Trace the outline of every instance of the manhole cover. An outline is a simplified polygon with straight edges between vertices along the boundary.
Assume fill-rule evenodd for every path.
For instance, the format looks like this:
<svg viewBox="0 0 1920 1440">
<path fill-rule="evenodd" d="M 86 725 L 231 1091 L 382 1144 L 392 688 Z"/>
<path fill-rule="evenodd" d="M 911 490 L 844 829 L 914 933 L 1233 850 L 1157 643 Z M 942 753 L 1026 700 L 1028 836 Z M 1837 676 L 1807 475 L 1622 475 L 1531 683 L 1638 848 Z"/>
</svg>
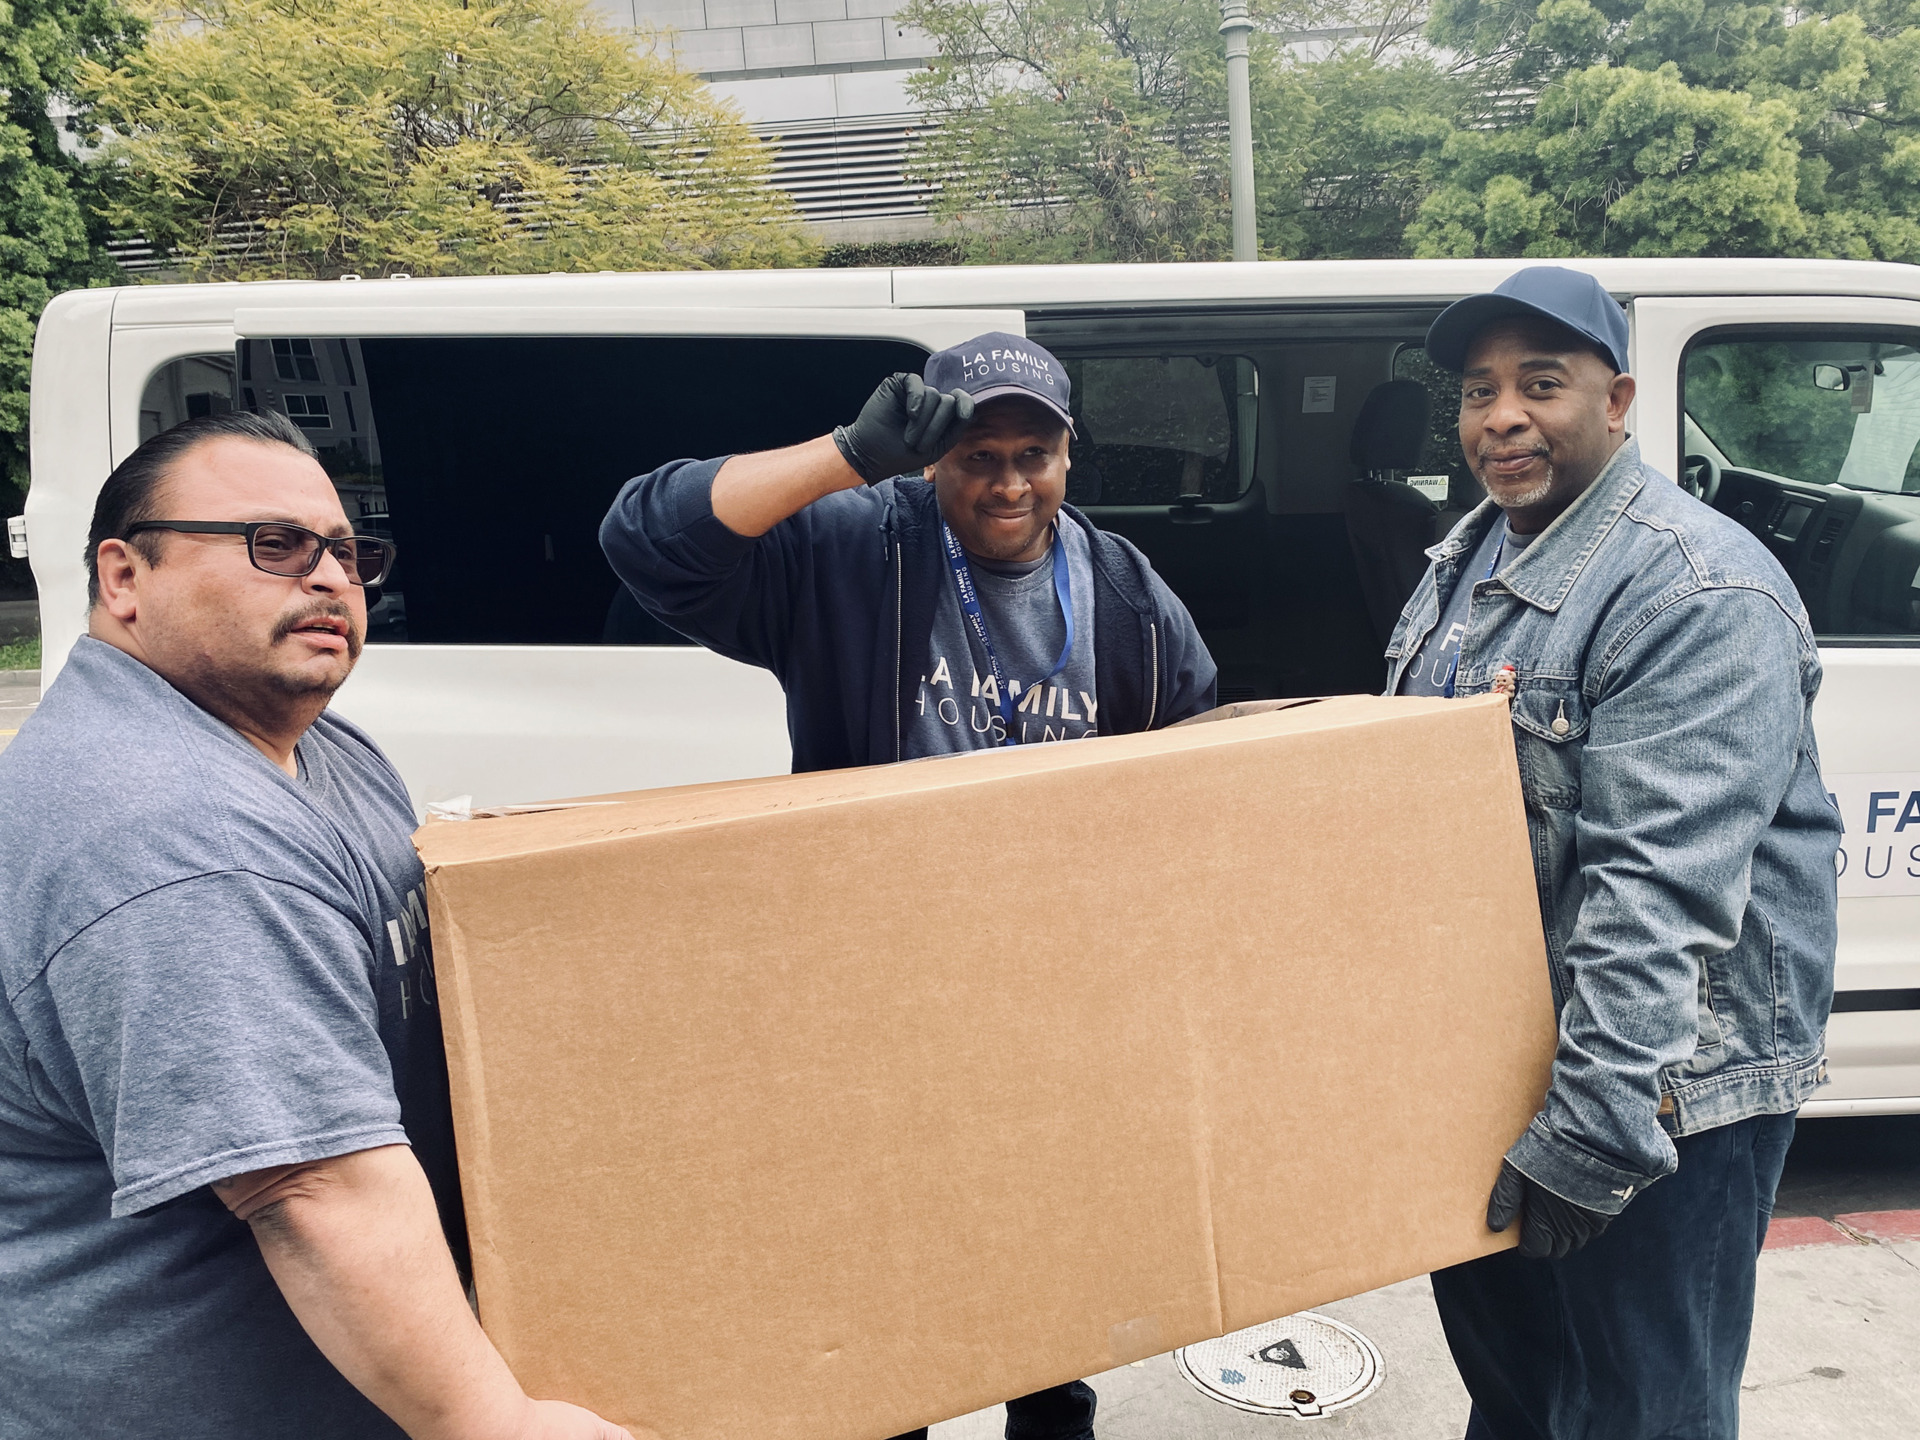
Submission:
<svg viewBox="0 0 1920 1440">
<path fill-rule="evenodd" d="M 1383 1377 L 1383 1359 L 1375 1346 L 1351 1327 L 1315 1313 L 1306 1312 L 1181 1349 L 1175 1355 L 1176 1364 L 1189 1383 L 1210 1398 L 1251 1413 L 1311 1418 L 1349 1407 L 1372 1393 Z"/>
</svg>

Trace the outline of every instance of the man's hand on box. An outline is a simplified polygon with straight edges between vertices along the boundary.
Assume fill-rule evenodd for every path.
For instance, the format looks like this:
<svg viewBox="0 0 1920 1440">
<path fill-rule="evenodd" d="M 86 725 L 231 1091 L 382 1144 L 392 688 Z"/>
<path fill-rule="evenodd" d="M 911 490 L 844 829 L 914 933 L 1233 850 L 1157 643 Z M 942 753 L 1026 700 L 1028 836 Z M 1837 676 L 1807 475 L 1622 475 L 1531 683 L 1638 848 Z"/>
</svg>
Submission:
<svg viewBox="0 0 1920 1440">
<path fill-rule="evenodd" d="M 1537 1183 L 1505 1160 L 1492 1192 L 1487 1213 L 1487 1224 L 1494 1232 L 1504 1232 L 1517 1216 L 1520 1221 L 1519 1254 L 1531 1258 L 1563 1258 L 1602 1234 L 1614 1217 L 1574 1204 Z"/>
<path fill-rule="evenodd" d="M 560 1401 L 530 1401 L 529 1422 L 521 1432 L 521 1440 L 634 1440 L 629 1431 L 604 1419 L 585 1409 Z"/>
<path fill-rule="evenodd" d="M 959 390 L 945 393 L 928 388 L 919 376 L 899 371 L 880 383 L 853 424 L 836 428 L 832 438 L 849 466 L 870 484 L 921 469 L 947 453 L 975 414 L 973 397 Z"/>
</svg>

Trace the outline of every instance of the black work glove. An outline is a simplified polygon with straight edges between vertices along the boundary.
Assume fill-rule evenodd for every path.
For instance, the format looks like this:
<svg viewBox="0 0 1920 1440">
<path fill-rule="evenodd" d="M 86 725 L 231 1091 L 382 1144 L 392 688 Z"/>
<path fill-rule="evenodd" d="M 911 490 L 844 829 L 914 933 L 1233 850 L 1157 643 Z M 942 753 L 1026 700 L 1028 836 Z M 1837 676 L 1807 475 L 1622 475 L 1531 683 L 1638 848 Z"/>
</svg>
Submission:
<svg viewBox="0 0 1920 1440">
<path fill-rule="evenodd" d="M 1486 1222 L 1494 1232 L 1504 1232 L 1518 1215 L 1521 1223 L 1519 1254 L 1531 1258 L 1563 1258 L 1600 1235 L 1615 1217 L 1578 1206 L 1543 1187 L 1505 1160 L 1491 1193 Z"/>
<path fill-rule="evenodd" d="M 852 425 L 836 427 L 832 437 L 847 463 L 870 484 L 921 469 L 947 453 L 974 415 L 975 399 L 963 391 L 944 393 L 926 387 L 920 376 L 899 371 L 881 382 Z"/>
</svg>

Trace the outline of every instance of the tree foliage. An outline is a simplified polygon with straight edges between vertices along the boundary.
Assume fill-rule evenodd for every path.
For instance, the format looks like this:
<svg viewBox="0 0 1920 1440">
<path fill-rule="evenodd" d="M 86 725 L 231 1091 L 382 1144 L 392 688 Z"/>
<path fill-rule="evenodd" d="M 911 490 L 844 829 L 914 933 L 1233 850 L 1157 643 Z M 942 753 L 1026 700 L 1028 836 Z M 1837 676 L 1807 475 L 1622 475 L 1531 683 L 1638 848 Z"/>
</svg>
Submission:
<svg viewBox="0 0 1920 1440">
<path fill-rule="evenodd" d="M 1676 255 L 1812 255 L 1920 261 L 1920 0 L 1815 0 L 1799 5 L 1728 0 L 1434 0 L 1429 14 L 1417 0 L 1266 0 L 1252 62 L 1260 243 L 1268 256 L 1672 254 Z M 945 184 L 939 210 L 960 225 L 975 258 L 1218 258 L 1227 252 L 1224 71 L 1215 0 L 915 0 L 908 17 L 935 36 L 941 51 L 920 92 L 943 126 L 925 155 L 924 172 Z M 1316 46 L 1274 44 L 1278 32 L 1344 36 Z"/>
<path fill-rule="evenodd" d="M 749 131 L 693 78 L 636 47 L 633 34 L 604 26 L 581 0 L 207 0 L 157 19 L 148 46 L 117 64 L 83 64 L 81 78 L 98 117 L 110 128 L 105 214 L 121 232 L 142 234 L 192 279 L 317 278 L 392 270 L 431 275 L 796 263 L 812 253 L 783 194 L 767 185 L 769 157 Z"/>
<path fill-rule="evenodd" d="M 0 468 L 6 480 L 24 490 L 27 478 L 28 381 L 35 323 L 48 300 L 59 290 L 94 283 L 112 274 L 97 244 L 99 236 L 85 203 L 87 174 L 77 160 L 62 151 L 49 102 L 69 92 L 74 66 L 86 56 L 112 60 L 139 39 L 139 24 L 112 0 L 0 0 Z"/>
<path fill-rule="evenodd" d="M 1216 7 L 1205 0 L 912 0 L 897 18 L 927 31 L 939 45 L 939 58 L 911 82 L 917 99 L 942 120 L 921 158 L 919 170 L 942 186 L 935 209 L 958 224 L 975 259 L 1213 260 L 1231 252 L 1230 219 L 1223 201 L 1227 182 L 1225 66 Z M 1261 97 L 1255 160 L 1267 188 L 1292 183 L 1302 134 L 1298 105 L 1271 91 L 1289 85 L 1270 44 L 1256 36 L 1252 84 Z"/>
<path fill-rule="evenodd" d="M 1219 260 L 1231 254 L 1225 68 L 1217 0 L 913 0 L 899 18 L 932 34 L 940 52 L 915 86 L 917 97 L 941 123 L 920 157 L 919 172 L 942 187 L 935 211 L 952 223 L 975 259 Z M 1402 253 L 1403 234 L 1428 186 L 1422 163 L 1445 139 L 1461 97 L 1446 68 L 1427 57 L 1389 53 L 1422 19 L 1414 0 L 1260 0 L 1249 65 L 1260 241 L 1268 255 L 1365 255 Z M 1287 28 L 1356 26 L 1370 34 L 1319 64 L 1300 64 L 1273 33 Z"/>
<path fill-rule="evenodd" d="M 1798 237 L 1797 157 L 1789 134 L 1791 110 L 1779 101 L 1757 101 L 1749 94 L 1689 86 L 1670 62 L 1651 72 L 1600 64 L 1565 75 L 1543 93 L 1531 124 L 1506 130 L 1457 130 L 1443 147 L 1440 168 L 1445 179 L 1425 201 L 1409 235 L 1418 253 L 1431 255 L 1778 254 Z"/>
<path fill-rule="evenodd" d="M 1301 90 L 1312 107 L 1300 182 L 1293 191 L 1259 197 L 1263 241 L 1276 254 L 1293 258 L 1383 258 L 1408 254 L 1407 230 L 1431 188 L 1434 162 L 1475 94 L 1449 66 L 1426 54 L 1390 54 L 1372 44 L 1358 44 L 1296 68 Z"/>
<path fill-rule="evenodd" d="M 1447 143 L 1411 238 L 1419 254 L 1791 254 L 1920 261 L 1920 4 L 1912 0 L 1819 0 L 1804 6 L 1711 0 L 1437 0 L 1428 35 L 1466 58 L 1480 93 L 1527 91 L 1538 99 L 1526 124 L 1457 132 Z"/>
</svg>

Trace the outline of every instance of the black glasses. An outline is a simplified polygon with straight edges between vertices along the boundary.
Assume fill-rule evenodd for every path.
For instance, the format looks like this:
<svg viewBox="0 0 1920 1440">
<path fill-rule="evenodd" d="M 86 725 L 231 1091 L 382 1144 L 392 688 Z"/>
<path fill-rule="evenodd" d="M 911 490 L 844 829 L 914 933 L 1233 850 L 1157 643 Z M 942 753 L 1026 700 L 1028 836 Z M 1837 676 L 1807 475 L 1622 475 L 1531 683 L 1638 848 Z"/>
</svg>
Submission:
<svg viewBox="0 0 1920 1440">
<path fill-rule="evenodd" d="M 361 586 L 379 586 L 390 573 L 398 551 L 393 541 L 368 535 L 328 536 L 288 522 L 170 522 L 148 521 L 128 526 L 122 539 L 143 531 L 157 530 L 194 534 L 245 535 L 249 559 L 255 568 L 277 576 L 303 578 L 314 573 L 326 553 L 331 552 L 341 564 L 351 582 Z"/>
</svg>

